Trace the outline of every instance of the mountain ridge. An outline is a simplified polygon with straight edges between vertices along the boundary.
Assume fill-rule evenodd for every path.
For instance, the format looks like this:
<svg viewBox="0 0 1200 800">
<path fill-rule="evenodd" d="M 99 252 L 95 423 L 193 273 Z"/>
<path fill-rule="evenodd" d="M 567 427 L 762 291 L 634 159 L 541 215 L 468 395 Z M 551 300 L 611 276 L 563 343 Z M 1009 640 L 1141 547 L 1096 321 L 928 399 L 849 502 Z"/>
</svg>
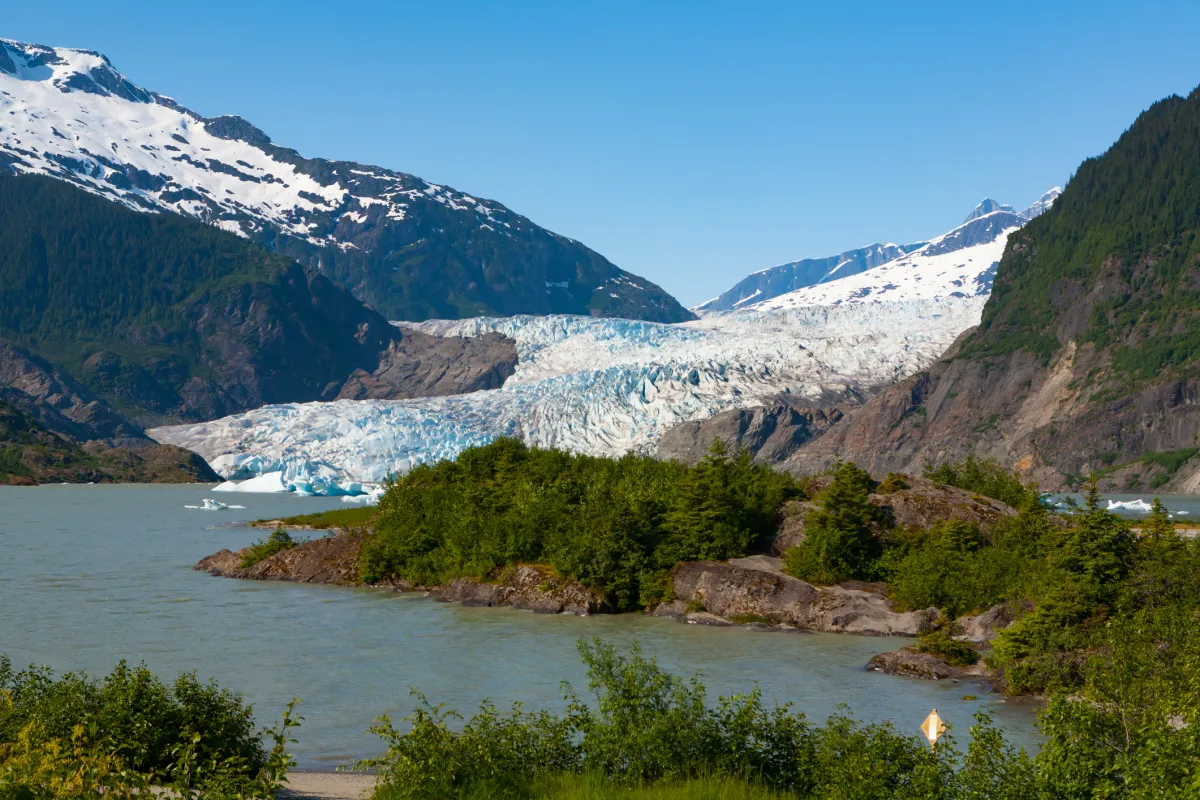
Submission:
<svg viewBox="0 0 1200 800">
<path fill-rule="evenodd" d="M 486 314 L 569 313 L 677 322 L 693 316 L 657 285 L 624 271 L 579 242 L 547 231 L 497 202 L 481 199 L 405 173 L 353 162 L 310 158 L 275 143 L 253 124 L 234 114 L 205 118 L 167 96 L 135 86 L 97 52 L 0 40 L 0 162 L 13 172 L 47 174 L 142 211 L 174 211 L 231 231 L 322 272 L 389 318 L 416 320 Z"/>
<path fill-rule="evenodd" d="M 894 262 L 926 256 L 936 256 L 991 242 L 1008 231 L 1020 227 L 1049 208 L 1062 190 L 1055 186 L 1027 208 L 1018 212 L 987 197 L 975 207 L 960 224 L 950 231 L 934 238 L 903 245 L 876 243 L 826 258 L 803 259 L 751 273 L 717 297 L 691 309 L 701 314 L 757 307 L 769 307 L 777 298 L 866 273 Z M 870 294 L 872 278 L 860 278 L 858 282 Z M 976 271 L 950 280 L 975 279 L 981 274 Z M 990 279 L 979 284 L 990 291 Z M 887 284 L 889 279 L 883 278 L 876 283 Z M 954 293 L 954 288 L 946 288 L 946 294 Z"/>
</svg>

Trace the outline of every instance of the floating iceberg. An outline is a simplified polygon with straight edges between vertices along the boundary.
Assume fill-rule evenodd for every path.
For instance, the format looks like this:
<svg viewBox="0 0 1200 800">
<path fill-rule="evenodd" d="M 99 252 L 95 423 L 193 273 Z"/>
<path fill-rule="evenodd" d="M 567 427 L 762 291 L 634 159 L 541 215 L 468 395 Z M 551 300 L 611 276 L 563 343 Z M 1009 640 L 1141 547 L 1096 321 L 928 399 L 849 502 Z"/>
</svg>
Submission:
<svg viewBox="0 0 1200 800">
<path fill-rule="evenodd" d="M 201 505 L 184 505 L 186 509 L 214 511 L 229 509 L 245 509 L 245 506 L 239 505 L 228 505 L 210 498 L 204 498 Z"/>
<path fill-rule="evenodd" d="M 268 472 L 240 482 L 228 481 L 213 488 L 213 492 L 267 493 L 280 493 L 290 491 L 291 487 L 284 485 L 282 472 Z"/>
<path fill-rule="evenodd" d="M 1152 509 L 1152 505 L 1139 498 L 1140 499 L 1129 501 L 1120 501 L 1108 500 L 1108 510 L 1113 511 L 1124 510 L 1142 512 L 1148 512 Z"/>
</svg>

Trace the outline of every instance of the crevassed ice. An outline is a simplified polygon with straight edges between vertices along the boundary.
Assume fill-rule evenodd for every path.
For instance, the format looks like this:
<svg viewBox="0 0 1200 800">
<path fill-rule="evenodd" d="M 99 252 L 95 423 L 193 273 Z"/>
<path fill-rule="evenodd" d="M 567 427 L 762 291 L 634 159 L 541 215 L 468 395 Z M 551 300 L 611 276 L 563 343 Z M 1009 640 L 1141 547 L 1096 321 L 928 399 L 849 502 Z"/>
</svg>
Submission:
<svg viewBox="0 0 1200 800">
<path fill-rule="evenodd" d="M 285 486 L 315 493 L 353 494 L 417 464 L 453 458 L 464 449 L 510 435 L 534 445 L 600 455 L 652 450 L 663 432 L 684 421 L 702 419 L 731 408 L 751 406 L 783 391 L 812 399 L 849 389 L 871 391 L 930 365 L 963 330 L 979 322 L 984 296 L 730 312 L 679 325 L 571 316 L 488 318 L 420 323 L 410 326 L 438 335 L 479 335 L 493 330 L 516 340 L 519 360 L 516 372 L 502 388 L 458 396 L 396 401 L 350 401 L 273 405 L 209 422 L 154 429 L 153 438 L 197 451 L 225 477 L 244 478 L 278 471 Z"/>
</svg>

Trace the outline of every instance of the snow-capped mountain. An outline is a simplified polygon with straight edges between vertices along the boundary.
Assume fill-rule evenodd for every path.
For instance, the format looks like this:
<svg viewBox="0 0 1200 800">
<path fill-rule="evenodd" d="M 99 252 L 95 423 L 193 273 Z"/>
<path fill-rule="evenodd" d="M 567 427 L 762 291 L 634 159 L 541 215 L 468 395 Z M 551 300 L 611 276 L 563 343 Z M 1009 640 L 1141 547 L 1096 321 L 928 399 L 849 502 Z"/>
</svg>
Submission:
<svg viewBox="0 0 1200 800">
<path fill-rule="evenodd" d="M 211 422 L 152 430 L 152 437 L 199 452 L 224 476 L 241 477 L 282 470 L 286 485 L 317 492 L 336 492 L 349 482 L 376 481 L 416 464 L 454 457 L 464 449 L 508 434 L 533 444 L 606 455 L 652 449 L 661 434 L 680 422 L 705 418 L 725 409 L 754 405 L 785 391 L 816 402 L 874 390 L 931 364 L 964 329 L 979 322 L 984 297 L 882 303 L 849 303 L 840 307 L 731 312 L 680 325 L 562 316 L 473 319 L 419 324 L 419 330 L 440 335 L 475 335 L 493 330 L 517 340 L 519 368 L 502 388 L 458 396 L 405 401 L 347 401 L 269 406 Z"/>
<path fill-rule="evenodd" d="M 693 308 L 698 314 L 732 310 L 803 288 L 847 277 L 879 266 L 914 250 L 926 243 L 902 245 L 877 243 L 829 257 L 791 262 L 751 274 L 717 297 Z"/>
<path fill-rule="evenodd" d="M 994 274 L 1009 234 L 1049 208 L 1062 189 L 1056 187 L 1041 196 L 1036 203 L 1021 212 L 985 197 L 957 228 L 930 241 L 901 246 L 876 244 L 831 258 L 795 262 L 750 275 L 717 298 L 693 309 L 699 313 L 736 308 L 765 310 L 860 301 L 898 300 L 985 295 L 990 292 Z M 827 272 L 819 272 L 824 265 L 833 266 Z"/>
<path fill-rule="evenodd" d="M 545 230 L 502 205 L 403 173 L 358 163 L 309 158 L 274 144 L 264 132 L 238 116 L 203 117 L 171 99 L 133 84 L 100 53 L 0 40 L 0 168 L 50 175 L 141 211 L 174 211 L 208 222 L 320 269 L 391 319 L 411 319 L 521 313 L 570 313 L 682 322 L 692 316 L 658 286 L 621 270 L 580 243 Z"/>
</svg>

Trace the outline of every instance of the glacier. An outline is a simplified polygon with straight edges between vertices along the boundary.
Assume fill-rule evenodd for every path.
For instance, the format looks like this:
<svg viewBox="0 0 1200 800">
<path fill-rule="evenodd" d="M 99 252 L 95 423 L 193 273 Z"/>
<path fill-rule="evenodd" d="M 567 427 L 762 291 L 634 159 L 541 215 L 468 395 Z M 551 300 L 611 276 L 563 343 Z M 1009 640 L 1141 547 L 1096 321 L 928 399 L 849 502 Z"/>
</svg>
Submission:
<svg viewBox="0 0 1200 800">
<path fill-rule="evenodd" d="M 564 315 L 423 322 L 412 326 L 437 335 L 476 335 L 495 330 L 516 340 L 519 360 L 515 374 L 501 388 L 457 396 L 395 401 L 350 401 L 274 405 L 208 422 L 158 428 L 148 432 L 157 440 L 199 452 L 223 477 L 236 480 L 276 472 L 287 488 L 320 494 L 357 494 L 418 464 L 454 458 L 464 449 L 510 435 L 533 445 L 598 455 L 618 455 L 631 451 L 650 452 L 663 432 L 681 422 L 704 418 L 730 408 L 754 405 L 782 391 L 816 402 L 870 392 L 930 365 L 964 329 L 979 323 L 984 297 L 950 297 L 758 311 L 730 312 L 679 325 Z"/>
<path fill-rule="evenodd" d="M 742 298 L 733 310 L 711 311 L 692 322 L 671 324 L 565 315 L 498 317 L 393 323 L 437 336 L 476 336 L 495 331 L 516 341 L 518 368 L 500 389 L 448 397 L 395 401 L 343 401 L 269 406 L 211 422 L 165 427 L 149 431 L 153 438 L 198 452 L 222 475 L 235 480 L 269 474 L 288 491 L 353 496 L 376 491 L 379 483 L 416 465 L 455 458 L 462 450 L 511 435 L 531 445 L 596 455 L 653 452 L 660 437 L 673 426 L 789 394 L 813 404 L 857 399 L 931 365 L 965 329 L 978 324 L 1009 234 L 1049 207 L 1059 192 L 1055 188 L 1022 213 L 985 199 L 960 227 L 863 271 L 779 294 Z"/>
</svg>

